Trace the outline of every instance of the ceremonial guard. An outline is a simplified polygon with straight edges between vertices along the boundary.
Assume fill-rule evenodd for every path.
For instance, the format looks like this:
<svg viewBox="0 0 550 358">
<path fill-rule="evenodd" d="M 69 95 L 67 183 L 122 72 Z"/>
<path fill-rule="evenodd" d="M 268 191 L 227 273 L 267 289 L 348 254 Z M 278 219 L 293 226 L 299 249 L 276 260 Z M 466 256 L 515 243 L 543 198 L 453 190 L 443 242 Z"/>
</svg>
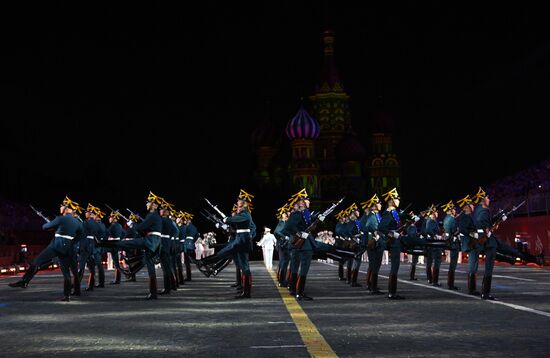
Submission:
<svg viewBox="0 0 550 358">
<path fill-rule="evenodd" d="M 459 234 L 461 241 L 461 250 L 468 255 L 468 281 L 467 279 L 468 294 L 473 295 L 480 295 L 476 288 L 476 275 L 478 270 L 480 246 L 477 242 L 479 235 L 478 235 L 473 217 L 473 207 L 470 194 L 456 202 L 461 209 L 461 214 L 457 219 Z"/>
<path fill-rule="evenodd" d="M 449 243 L 450 249 L 450 261 L 448 273 L 447 286 L 449 290 L 459 290 L 454 284 L 455 282 L 455 271 L 457 266 L 459 254 L 461 247 L 458 233 L 458 224 L 456 220 L 457 210 L 452 200 L 442 206 L 443 211 L 445 211 L 446 215 L 443 221 L 443 227 L 446 239 Z"/>
<path fill-rule="evenodd" d="M 377 195 L 375 193 L 369 200 L 361 204 L 365 211 L 362 230 L 366 234 L 368 239 L 367 246 L 367 252 L 369 263 L 366 280 L 367 282 L 367 289 L 373 294 L 381 294 L 378 285 L 378 273 L 380 269 L 382 261 L 382 256 L 385 249 L 385 238 L 378 233 L 378 226 L 381 219 L 381 203 Z"/>
<path fill-rule="evenodd" d="M 86 219 L 83 224 L 84 234 L 83 238 L 80 242 L 79 273 L 81 281 L 82 280 L 86 265 L 90 273 L 86 289 L 86 291 L 93 291 L 95 284 L 95 260 L 94 256 L 95 250 L 95 240 L 99 233 L 99 227 L 96 221 L 97 213 L 101 210 L 88 202 L 85 214 Z"/>
<path fill-rule="evenodd" d="M 289 208 L 286 203 L 284 206 L 278 209 L 277 217 L 279 221 L 274 231 L 274 234 L 277 240 L 277 247 L 279 258 L 277 277 L 278 277 L 279 287 L 288 287 L 287 271 L 290 260 L 290 246 L 288 237 L 284 235 L 283 231 L 285 224 L 288 219 L 289 212 Z"/>
<path fill-rule="evenodd" d="M 179 228 L 176 222 L 176 220 L 178 213 L 172 208 L 169 212 L 169 218 L 171 222 L 170 238 L 171 240 L 170 259 L 171 271 L 174 278 L 172 282 L 173 284 L 172 289 L 176 290 L 179 286 L 179 285 L 184 283 L 183 280 L 182 271 L 178 269 L 181 267 L 181 251 L 179 243 Z M 178 264 L 178 259 L 179 261 L 179 267 Z"/>
<path fill-rule="evenodd" d="M 345 231 L 347 223 L 346 220 L 347 220 L 345 210 L 341 210 L 338 214 L 335 215 L 335 217 L 338 221 L 336 224 L 334 232 L 335 237 L 343 239 L 345 235 Z M 343 260 L 339 260 L 338 263 L 338 277 L 340 281 L 344 281 L 344 269 L 343 264 L 344 264 Z"/>
<path fill-rule="evenodd" d="M 304 293 L 306 280 L 314 250 L 316 246 L 316 242 L 314 238 L 308 230 L 311 224 L 311 214 L 309 210 L 310 200 L 305 188 L 292 196 L 289 205 L 293 205 L 293 211 L 290 215 L 282 232 L 291 239 L 290 267 L 291 277 L 289 283 L 289 289 L 291 294 L 296 296 L 297 300 L 313 300 Z M 317 218 L 323 222 L 324 217 Z"/>
<path fill-rule="evenodd" d="M 63 296 L 62 301 L 70 302 L 71 280 L 70 271 L 73 271 L 73 284 L 76 295 L 80 294 L 80 283 L 78 275 L 74 275 L 76 271 L 76 263 L 74 260 L 73 241 L 75 237 L 82 229 L 81 223 L 73 215 L 73 211 L 79 207 L 78 203 L 74 202 L 66 196 L 60 206 L 60 215 L 53 220 L 42 225 L 43 230 L 55 230 L 55 234 L 54 238 L 44 250 L 34 259 L 21 280 L 9 284 L 10 287 L 20 287 L 25 288 L 41 266 L 56 257 L 59 259 L 61 271 L 64 278 Z"/>
<path fill-rule="evenodd" d="M 428 282 L 437 287 L 441 286 L 439 283 L 439 275 L 441 262 L 442 250 L 443 249 L 431 247 L 427 248 L 428 256 L 426 262 L 426 270 L 428 278 Z M 425 231 L 428 240 L 441 240 L 441 236 L 439 233 L 439 227 L 437 221 L 438 214 L 437 207 L 432 205 L 428 212 L 428 216 L 426 223 Z"/>
<path fill-rule="evenodd" d="M 162 199 L 156 195 L 150 192 L 147 199 L 146 206 L 148 213 L 143 221 L 136 224 L 132 221 L 127 222 L 127 226 L 134 232 L 130 234 L 136 238 L 128 240 L 122 240 L 118 242 L 114 241 L 106 241 L 100 242 L 100 245 L 106 247 L 116 247 L 120 249 L 141 249 L 145 250 L 145 263 L 147 267 L 149 278 L 149 293 L 146 298 L 149 299 L 157 299 L 157 281 L 154 258 L 160 252 L 160 244 L 162 224 L 162 219 L 157 210 L 159 205 L 163 204 Z M 142 237 L 138 235 L 140 232 L 144 234 Z"/>
<path fill-rule="evenodd" d="M 492 224 L 491 215 L 489 211 L 490 199 L 483 189 L 480 187 L 473 200 L 477 205 L 474 211 L 474 221 L 476 226 L 479 239 L 479 243 L 483 252 L 485 253 L 485 267 L 481 295 L 482 299 L 494 300 L 495 298 L 490 294 L 492 277 L 497 246 L 497 240 L 492 231 Z"/>
<path fill-rule="evenodd" d="M 184 231 L 185 235 L 184 246 L 184 262 L 186 269 L 186 277 L 185 281 L 191 281 L 192 279 L 191 262 L 195 262 L 195 243 L 199 237 L 199 233 L 197 228 L 192 222 L 194 215 L 185 211 L 184 221 L 185 223 Z"/>
<path fill-rule="evenodd" d="M 161 198 L 159 213 L 162 219 L 161 237 L 160 258 L 161 267 L 163 272 L 164 289 L 158 292 L 162 295 L 171 293 L 171 289 L 175 288 L 175 277 L 172 272 L 171 257 L 172 241 L 171 237 L 173 230 L 172 220 L 169 217 L 169 213 L 173 205 L 167 202 L 165 199 Z"/>
<path fill-rule="evenodd" d="M 367 240 L 359 219 L 360 215 L 357 205 L 354 203 L 347 209 L 350 213 L 350 221 L 351 225 L 350 236 L 353 241 L 357 244 L 358 251 L 355 256 L 352 260 L 351 273 L 351 287 L 361 287 L 362 285 L 357 282 L 358 275 L 362 261 L 361 260 L 363 252 L 366 250 Z"/>
<path fill-rule="evenodd" d="M 102 262 L 102 256 L 105 250 L 101 247 L 94 247 L 94 255 L 93 253 L 94 266 L 98 268 L 98 273 L 99 283 L 94 287 L 104 288 L 105 278 L 105 273 Z M 100 208 L 96 208 L 97 212 L 96 219 L 98 230 L 96 238 L 101 241 L 108 239 L 108 231 L 102 220 L 105 214 Z"/>
<path fill-rule="evenodd" d="M 386 240 L 387 249 L 391 251 L 391 264 L 388 287 L 388 299 L 400 299 L 404 298 L 396 293 L 397 287 L 397 276 L 400 263 L 401 244 L 399 231 L 401 230 L 401 220 L 398 209 L 400 202 L 396 187 L 383 194 L 383 199 L 386 201 L 387 207 L 384 211 L 377 230 L 385 236 Z"/>
<path fill-rule="evenodd" d="M 108 241 L 120 241 L 125 235 L 122 225 L 118 222 L 121 214 L 117 211 L 111 211 L 109 218 L 110 225 L 108 229 Z M 113 262 L 115 269 L 115 279 L 110 284 L 120 284 L 121 278 L 121 271 L 119 253 L 117 249 L 109 249 Z"/>
</svg>

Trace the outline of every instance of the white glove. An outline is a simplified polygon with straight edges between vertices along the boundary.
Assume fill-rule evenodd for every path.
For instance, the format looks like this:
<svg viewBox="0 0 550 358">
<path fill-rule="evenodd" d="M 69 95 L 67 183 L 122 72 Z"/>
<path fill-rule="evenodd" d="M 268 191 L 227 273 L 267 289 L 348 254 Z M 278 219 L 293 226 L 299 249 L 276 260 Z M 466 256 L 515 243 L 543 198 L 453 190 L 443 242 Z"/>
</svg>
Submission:
<svg viewBox="0 0 550 358">
<path fill-rule="evenodd" d="M 290 238 L 289 236 L 285 236 L 284 238 L 287 242 L 288 240 L 289 242 Z"/>
<path fill-rule="evenodd" d="M 380 239 L 380 235 L 377 233 L 377 235 L 376 233 L 374 237 L 376 242 L 377 241 Z"/>
<path fill-rule="evenodd" d="M 258 241 L 257 246 L 261 246 L 261 245 Z"/>
<path fill-rule="evenodd" d="M 507 216 L 505 215 L 503 215 L 502 218 L 502 222 L 506 221 L 507 220 Z"/>
<path fill-rule="evenodd" d="M 488 231 L 487 236 L 489 239 L 491 237 L 492 233 L 491 231 Z"/>
<path fill-rule="evenodd" d="M 218 223 L 216 223 L 215 226 L 216 228 L 220 228 L 220 224 Z"/>
<path fill-rule="evenodd" d="M 395 239 L 399 238 L 400 234 L 397 232 L 393 232 L 393 236 Z"/>
<path fill-rule="evenodd" d="M 325 216 L 323 215 L 319 215 L 318 218 L 322 223 L 325 219 Z"/>
<path fill-rule="evenodd" d="M 441 235 L 436 235 L 433 237 L 437 240 L 441 240 Z"/>
<path fill-rule="evenodd" d="M 226 223 L 229 218 L 230 217 L 225 217 L 223 220 L 224 223 Z"/>
<path fill-rule="evenodd" d="M 131 221 L 130 219 L 127 223 L 128 228 L 129 227 L 132 227 L 133 223 L 132 219 Z"/>
<path fill-rule="evenodd" d="M 414 215 L 412 219 L 413 219 L 415 223 L 419 221 L 421 219 L 416 215 Z"/>
<path fill-rule="evenodd" d="M 227 224 L 223 224 L 221 227 L 225 230 L 229 229 L 228 228 L 228 225 Z"/>
<path fill-rule="evenodd" d="M 476 231 L 473 235 L 473 238 L 478 239 L 479 237 L 479 235 Z"/>
<path fill-rule="evenodd" d="M 445 235 L 447 238 L 451 235 L 449 233 L 445 233 Z"/>
<path fill-rule="evenodd" d="M 309 235 L 307 232 L 303 232 L 300 234 L 301 238 L 306 239 L 307 239 Z"/>
</svg>

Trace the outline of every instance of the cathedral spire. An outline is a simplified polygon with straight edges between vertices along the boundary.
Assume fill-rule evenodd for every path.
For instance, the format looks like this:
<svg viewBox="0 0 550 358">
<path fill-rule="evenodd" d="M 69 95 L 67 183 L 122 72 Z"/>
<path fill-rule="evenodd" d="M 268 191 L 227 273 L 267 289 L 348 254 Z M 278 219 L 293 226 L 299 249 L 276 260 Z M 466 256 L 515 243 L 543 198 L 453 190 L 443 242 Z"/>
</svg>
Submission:
<svg viewBox="0 0 550 358">
<path fill-rule="evenodd" d="M 323 33 L 324 54 L 323 65 L 321 71 L 320 81 L 316 89 L 316 93 L 323 93 L 334 92 L 341 93 L 344 91 L 342 82 L 334 58 L 334 31 L 328 30 Z"/>
</svg>

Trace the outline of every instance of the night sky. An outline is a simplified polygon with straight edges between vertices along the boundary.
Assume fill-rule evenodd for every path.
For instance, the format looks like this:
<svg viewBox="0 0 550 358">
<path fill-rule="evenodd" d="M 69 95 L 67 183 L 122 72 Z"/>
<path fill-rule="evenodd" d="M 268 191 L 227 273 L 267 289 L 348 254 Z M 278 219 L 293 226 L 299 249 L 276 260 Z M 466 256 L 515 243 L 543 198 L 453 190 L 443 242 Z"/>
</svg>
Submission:
<svg viewBox="0 0 550 358">
<path fill-rule="evenodd" d="M 0 154 L 2 168 L 0 196 L 25 203 L 32 202 L 52 213 L 66 193 L 76 201 L 142 209 L 149 189 L 184 209 L 195 212 L 204 206 L 201 198 L 205 195 L 228 211 L 240 188 L 246 188 L 254 165 L 249 136 L 256 124 L 268 115 L 281 129 L 297 110 L 302 96 L 306 106 L 318 80 L 322 58 L 322 32 L 329 28 L 335 31 L 335 58 L 350 101 L 353 127 L 365 144 L 368 138 L 369 121 L 381 105 L 396 121 L 395 148 L 402 165 L 403 201 L 420 205 L 457 198 L 549 157 L 548 133 L 540 128 L 550 117 L 548 102 L 550 71 L 550 44 L 546 13 L 536 8 L 508 7 L 448 7 L 422 1 L 383 5 L 376 2 L 272 2 L 247 6 L 238 3 L 205 1 L 181 8 L 137 8 L 133 5 L 117 8 L 31 8 L 3 11 L 0 95 L 2 99 Z M 275 207 L 262 206 L 261 195 L 257 195 L 257 214 L 272 217 Z"/>
</svg>

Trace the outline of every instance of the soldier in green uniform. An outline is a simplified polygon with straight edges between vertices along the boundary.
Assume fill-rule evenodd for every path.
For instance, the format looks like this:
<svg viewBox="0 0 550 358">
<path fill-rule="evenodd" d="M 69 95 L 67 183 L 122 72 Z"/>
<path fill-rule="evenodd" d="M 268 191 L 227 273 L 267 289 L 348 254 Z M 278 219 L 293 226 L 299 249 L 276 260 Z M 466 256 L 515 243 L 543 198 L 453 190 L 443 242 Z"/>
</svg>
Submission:
<svg viewBox="0 0 550 358">
<path fill-rule="evenodd" d="M 94 255 L 96 246 L 95 241 L 99 234 L 100 229 L 96 221 L 97 215 L 99 209 L 90 203 L 88 203 L 85 214 L 86 219 L 83 224 L 84 234 L 83 238 L 80 242 L 79 273 L 81 279 L 83 278 L 85 267 L 87 266 L 90 273 L 86 289 L 86 291 L 93 291 L 96 282 L 95 275 L 95 260 Z"/>
<path fill-rule="evenodd" d="M 53 220 L 42 225 L 43 230 L 55 230 L 55 234 L 54 238 L 49 244 L 33 261 L 21 280 L 9 284 L 10 287 L 19 287 L 26 288 L 40 267 L 55 257 L 59 257 L 60 266 L 64 279 L 63 297 L 61 301 L 70 302 L 71 280 L 70 272 L 73 271 L 73 284 L 76 292 L 80 294 L 80 283 L 78 275 L 74 275 L 76 271 L 76 262 L 74 261 L 73 240 L 82 229 L 81 223 L 73 215 L 73 211 L 78 207 L 78 203 L 74 202 L 66 196 L 60 206 L 60 215 Z"/>
<path fill-rule="evenodd" d="M 387 248 L 391 251 L 391 264 L 388 287 L 388 299 L 401 299 L 405 297 L 396 294 L 397 286 L 397 276 L 400 263 L 401 244 L 399 231 L 401 224 L 401 220 L 398 208 L 400 203 L 400 199 L 396 187 L 382 195 L 388 207 L 383 212 L 381 220 L 378 226 L 378 231 L 385 236 Z"/>
<path fill-rule="evenodd" d="M 338 238 L 343 239 L 345 235 L 346 221 L 346 219 L 345 210 L 341 210 L 335 217 L 338 221 L 336 224 L 334 232 L 335 237 Z M 340 281 L 344 281 L 344 270 L 343 266 L 344 262 L 343 260 L 339 260 L 338 263 L 338 277 Z"/>
<path fill-rule="evenodd" d="M 160 295 L 170 294 L 171 290 L 175 288 L 175 277 L 172 271 L 171 258 L 171 253 L 172 241 L 171 237 L 173 229 L 172 221 L 169 217 L 170 210 L 172 209 L 173 205 L 169 203 L 162 197 L 159 212 L 162 220 L 161 237 L 160 260 L 161 266 L 163 273 L 163 282 L 164 286 L 163 290 L 159 291 Z"/>
<path fill-rule="evenodd" d="M 461 247 L 458 232 L 458 224 L 455 218 L 457 214 L 456 206 L 454 204 L 452 200 L 442 206 L 443 211 L 445 211 L 446 215 L 443 221 L 443 226 L 446 240 L 449 242 L 450 248 L 450 261 L 448 273 L 447 284 L 448 289 L 453 290 L 459 290 L 454 284 L 455 282 L 455 271 L 457 266 L 459 253 Z"/>
<path fill-rule="evenodd" d="M 476 288 L 476 275 L 478 270 L 480 246 L 477 242 L 479 236 L 473 218 L 473 207 L 470 195 L 467 196 L 457 201 L 458 206 L 461 208 L 461 212 L 457 219 L 462 252 L 468 254 L 468 281 L 467 279 L 468 294 L 473 295 L 480 295 Z"/>
<path fill-rule="evenodd" d="M 432 248 L 427 249 L 429 253 L 426 262 L 426 270 L 431 272 L 432 285 L 437 287 L 441 286 L 439 283 L 439 275 L 441 262 L 442 250 L 439 248 Z M 428 217 L 426 221 L 426 228 L 425 230 L 428 240 L 442 240 L 442 237 L 439 232 L 439 227 L 437 221 L 438 214 L 437 207 L 432 205 L 428 213 Z"/>
<path fill-rule="evenodd" d="M 118 211 L 112 211 L 109 216 L 110 225 L 108 229 L 108 241 L 120 241 L 125 235 L 124 231 L 121 224 L 119 223 L 120 215 Z M 120 284 L 121 278 L 121 273 L 120 260 L 118 250 L 114 249 L 109 249 L 113 262 L 115 269 L 115 279 L 110 284 Z"/>
<path fill-rule="evenodd" d="M 490 199 L 483 189 L 479 188 L 478 193 L 474 196 L 474 201 L 477 205 L 474 211 L 474 221 L 480 241 L 481 250 L 485 253 L 485 267 L 481 295 L 482 299 L 492 300 L 496 299 L 490 295 L 492 276 L 496 254 L 497 245 L 497 240 L 492 231 L 492 224 L 491 215 L 489 211 Z"/>
<path fill-rule="evenodd" d="M 279 258 L 279 262 L 277 274 L 279 285 L 279 287 L 288 287 L 287 274 L 288 266 L 290 259 L 290 246 L 288 238 L 283 234 L 283 230 L 286 222 L 288 219 L 289 209 L 286 203 L 284 206 L 278 209 L 277 217 L 279 221 L 274 231 L 274 234 L 277 240 L 277 247 Z"/>
<path fill-rule="evenodd" d="M 380 200 L 375 193 L 368 201 L 362 203 L 362 207 L 366 209 L 362 226 L 362 231 L 366 234 L 368 239 L 367 246 L 367 252 L 369 263 L 366 280 L 367 282 L 367 289 L 373 294 L 382 294 L 378 287 L 378 273 L 380 269 L 382 261 L 382 256 L 385 249 L 385 241 L 383 236 L 378 233 L 378 226 L 381 219 L 381 215 L 380 212 L 382 207 Z"/>
<path fill-rule="evenodd" d="M 115 247 L 121 249 L 143 249 L 145 252 L 144 260 L 147 267 L 149 278 L 149 293 L 145 299 L 157 299 L 157 281 L 154 258 L 159 253 L 162 224 L 162 220 L 157 210 L 159 206 L 163 203 L 161 198 L 150 191 L 146 203 L 146 207 L 148 214 L 142 222 L 135 224 L 131 220 L 127 223 L 130 232 L 129 236 L 135 237 L 133 239 L 117 241 L 100 241 L 99 245 L 105 247 Z M 144 236 L 138 236 L 140 232 Z"/>
<path fill-rule="evenodd" d="M 102 262 L 102 256 L 105 251 L 102 247 L 95 247 L 93 255 L 94 265 L 98 270 L 98 284 L 94 287 L 100 288 L 104 288 L 105 278 L 105 273 Z M 98 229 L 96 239 L 102 241 L 108 239 L 108 231 L 105 225 L 102 220 L 105 214 L 100 208 L 96 208 L 96 222 Z"/>
</svg>

